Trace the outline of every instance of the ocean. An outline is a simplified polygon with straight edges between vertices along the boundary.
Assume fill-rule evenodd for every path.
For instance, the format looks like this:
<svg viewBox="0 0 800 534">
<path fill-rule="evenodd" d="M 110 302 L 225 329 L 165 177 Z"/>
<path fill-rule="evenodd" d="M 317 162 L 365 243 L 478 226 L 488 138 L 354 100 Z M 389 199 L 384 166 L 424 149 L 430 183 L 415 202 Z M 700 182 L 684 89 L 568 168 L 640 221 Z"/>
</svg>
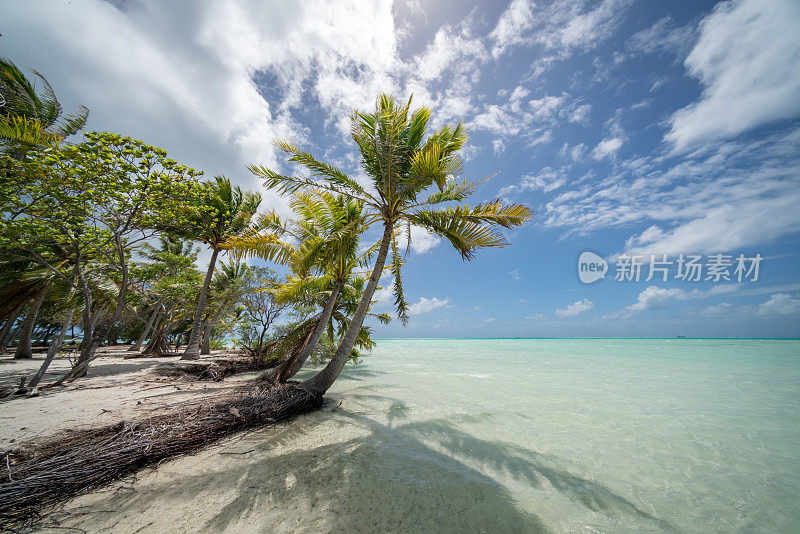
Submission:
<svg viewBox="0 0 800 534">
<path fill-rule="evenodd" d="M 67 524 L 92 532 L 237 532 L 500 533 L 800 532 L 800 340 L 630 339 L 381 339 L 361 364 L 347 366 L 331 390 L 322 409 L 282 425 L 243 434 L 137 474 L 136 483 L 121 482 L 74 500 L 69 507 L 82 512 Z M 306 368 L 299 379 L 316 372 Z"/>
<path fill-rule="evenodd" d="M 334 411 L 315 414 L 300 423 L 310 431 L 326 417 L 335 416 L 343 434 L 334 444 L 322 445 L 309 468 L 323 467 L 331 495 L 347 497 L 338 526 L 395 531 L 572 532 L 800 532 L 800 340 L 667 339 L 382 339 L 361 364 L 348 367 L 331 391 L 329 404 L 342 402 Z M 342 463 L 327 466 L 332 456 Z"/>
</svg>

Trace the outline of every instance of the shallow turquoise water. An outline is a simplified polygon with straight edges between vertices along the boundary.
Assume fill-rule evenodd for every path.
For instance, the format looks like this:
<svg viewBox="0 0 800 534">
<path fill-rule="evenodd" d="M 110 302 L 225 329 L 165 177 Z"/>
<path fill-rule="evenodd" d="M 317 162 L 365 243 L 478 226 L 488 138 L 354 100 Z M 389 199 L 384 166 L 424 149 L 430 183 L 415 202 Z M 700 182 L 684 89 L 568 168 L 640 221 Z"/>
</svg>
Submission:
<svg viewBox="0 0 800 534">
<path fill-rule="evenodd" d="M 357 366 L 348 367 L 330 393 L 342 422 L 369 428 L 369 434 L 349 444 L 348 467 L 365 486 L 352 494 L 369 494 L 353 513 L 363 515 L 361 525 L 396 525 L 397 531 L 670 532 L 800 532 L 800 340 L 595 339 L 379 340 L 376 349 Z M 304 422 L 309 431 L 329 414 L 321 413 Z"/>
</svg>

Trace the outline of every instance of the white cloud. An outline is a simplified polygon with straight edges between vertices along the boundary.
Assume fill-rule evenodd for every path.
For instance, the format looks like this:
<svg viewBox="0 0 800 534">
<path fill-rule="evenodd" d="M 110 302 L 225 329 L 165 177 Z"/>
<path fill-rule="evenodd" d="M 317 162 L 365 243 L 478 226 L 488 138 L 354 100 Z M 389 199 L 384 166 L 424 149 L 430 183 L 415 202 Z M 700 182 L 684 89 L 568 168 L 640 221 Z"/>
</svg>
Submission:
<svg viewBox="0 0 800 534">
<path fill-rule="evenodd" d="M 545 26 L 539 30 L 535 39 L 551 48 L 567 51 L 573 49 L 588 49 L 592 48 L 612 35 L 623 18 L 628 7 L 632 4 L 632 0 L 604 0 L 599 4 L 561 0 L 555 2 L 546 8 L 548 16 Z M 586 5 L 597 6 L 592 9 L 584 10 Z"/>
<path fill-rule="evenodd" d="M 667 289 L 656 286 L 649 286 L 638 295 L 637 302 L 627 308 L 632 311 L 637 311 L 658 310 L 666 308 L 671 300 L 684 300 L 688 298 L 687 294 L 683 289 L 677 288 L 673 288 Z"/>
<path fill-rule="evenodd" d="M 446 25 L 438 30 L 433 41 L 416 60 L 416 74 L 424 80 L 433 80 L 440 77 L 446 70 L 453 67 L 463 68 L 466 61 L 468 67 L 472 66 L 473 62 L 486 60 L 489 56 L 480 39 L 471 38 L 465 26 L 458 32 Z"/>
<path fill-rule="evenodd" d="M 441 299 L 434 297 L 431 298 L 421 297 L 419 301 L 409 306 L 409 310 L 408 311 L 409 315 L 417 315 L 427 313 L 439 308 L 446 306 L 450 303 L 450 298 Z"/>
<path fill-rule="evenodd" d="M 704 89 L 700 100 L 678 111 L 672 116 L 670 129 L 665 138 L 680 152 L 703 142 L 731 137 L 761 125 L 783 119 L 793 118 L 800 114 L 800 70 L 797 66 L 800 55 L 800 3 L 794 0 L 743 0 L 738 2 L 722 2 L 701 22 L 699 38 L 685 62 L 688 73 L 700 80 Z"/>
<path fill-rule="evenodd" d="M 756 314 L 760 316 L 775 315 L 792 315 L 800 313 L 800 299 L 791 296 L 785 293 L 777 293 L 772 295 L 768 300 L 758 306 Z"/>
<path fill-rule="evenodd" d="M 566 228 L 568 233 L 590 234 L 601 229 L 639 225 L 650 228 L 643 234 L 639 229 L 625 248 L 630 253 L 712 253 L 763 244 L 800 229 L 800 210 L 794 209 L 800 202 L 800 151 L 800 130 L 795 129 L 752 141 L 730 141 L 705 150 L 692 152 L 673 162 L 660 154 L 619 161 L 614 171 L 600 180 L 576 180 L 549 201 L 540 212 L 544 226 Z"/>
<path fill-rule="evenodd" d="M 707 307 L 700 311 L 701 314 L 706 315 L 715 316 L 720 315 L 724 315 L 730 313 L 732 309 L 732 304 L 725 302 L 723 302 L 717 305 Z"/>
<path fill-rule="evenodd" d="M 581 313 L 592 309 L 594 305 L 593 302 L 587 299 L 583 299 L 567 306 L 564 308 L 555 310 L 556 315 L 562 318 L 570 317 L 575 316 Z"/>
<path fill-rule="evenodd" d="M 584 143 L 580 143 L 571 149 L 570 154 L 571 159 L 576 162 L 582 160 L 586 152 L 587 147 Z"/>
<path fill-rule="evenodd" d="M 374 306 L 379 307 L 386 306 L 394 303 L 393 286 L 394 278 L 391 277 L 380 281 L 380 287 L 374 292 L 373 296 Z"/>
<path fill-rule="evenodd" d="M 151 0 L 123 4 L 89 0 L 76 0 L 69 3 L 42 4 L 20 3 L 3 7 L 3 54 L 10 56 L 22 67 L 33 67 L 45 74 L 64 103 L 82 103 L 91 109 L 89 129 L 110 129 L 167 148 L 173 158 L 213 174 L 224 171 L 244 186 L 255 188 L 259 182 L 243 169 L 243 163 L 258 163 L 276 167 L 282 163 L 270 141 L 276 137 L 287 138 L 304 143 L 308 133 L 290 112 L 300 105 L 307 86 L 336 125 L 350 126 L 347 117 L 353 107 L 371 104 L 379 91 L 399 89 L 388 73 L 398 69 L 391 1 L 378 2 L 368 8 L 343 0 L 338 7 L 311 1 L 305 4 L 222 2 L 164 3 Z M 265 206 L 287 207 L 279 197 L 267 192 Z M 265 84 L 274 94 L 262 94 L 255 80 L 266 76 Z"/>
<path fill-rule="evenodd" d="M 614 137 L 614 138 L 603 139 L 592 151 L 592 157 L 596 160 L 601 160 L 607 157 L 614 157 L 624 143 L 623 139 Z"/>
<path fill-rule="evenodd" d="M 705 253 L 723 251 L 731 251 L 767 241 L 789 232 L 800 230 L 800 217 L 795 211 L 796 203 L 800 198 L 797 194 L 789 194 L 784 197 L 761 199 L 755 200 L 748 206 L 729 205 L 711 209 L 707 214 L 679 225 L 665 232 L 658 226 L 651 227 L 640 234 L 630 237 L 626 251 L 631 254 L 656 254 Z M 774 216 L 765 217 L 766 213 Z"/>
<path fill-rule="evenodd" d="M 501 154 L 505 151 L 505 147 L 504 143 L 501 139 L 497 139 L 492 141 L 492 143 L 493 151 L 496 156 Z"/>
<path fill-rule="evenodd" d="M 693 43 L 694 28 L 690 25 L 675 28 L 674 19 L 670 16 L 666 16 L 658 21 L 649 28 L 636 33 L 628 41 L 626 46 L 629 51 L 649 54 L 664 53 L 673 53 L 678 54 L 687 50 Z"/>
<path fill-rule="evenodd" d="M 513 280 L 518 280 L 520 279 L 519 268 L 515 268 L 515 269 L 507 273 Z"/>
<path fill-rule="evenodd" d="M 424 228 L 415 225 L 411 225 L 411 248 L 415 253 L 422 254 L 431 250 L 437 246 L 441 242 L 441 238 L 429 232 Z"/>
<path fill-rule="evenodd" d="M 537 174 L 529 174 L 523 175 L 519 183 L 515 185 L 506 186 L 499 191 L 499 195 L 503 196 L 510 193 L 519 192 L 527 190 L 539 190 L 548 192 L 563 186 L 567 180 L 566 174 L 561 170 L 554 169 L 550 167 L 545 167 Z"/>
<path fill-rule="evenodd" d="M 483 320 L 484 323 L 493 323 L 496 319 L 493 317 L 489 317 Z"/>
<path fill-rule="evenodd" d="M 686 300 L 691 297 L 702 298 L 709 296 L 705 293 L 698 292 L 690 294 L 679 288 L 674 288 L 668 289 L 655 286 L 648 286 L 645 290 L 641 291 L 637 297 L 637 301 L 633 304 L 625 307 L 618 311 L 602 317 L 605 319 L 610 319 L 629 318 L 636 313 L 643 311 L 648 311 L 659 310 L 667 308 L 672 300 Z"/>
<path fill-rule="evenodd" d="M 545 318 L 545 315 L 541 313 L 537 313 L 533 315 L 525 316 L 526 321 L 527 320 L 540 320 Z"/>
<path fill-rule="evenodd" d="M 574 109 L 569 117 L 569 121 L 575 123 L 582 123 L 586 121 L 591 110 L 591 105 L 587 104 L 581 104 L 574 108 Z"/>
<path fill-rule="evenodd" d="M 540 118 L 548 118 L 554 116 L 554 115 L 564 102 L 564 96 L 545 96 L 538 99 L 530 100 L 529 105 L 535 117 Z"/>
<path fill-rule="evenodd" d="M 527 0 L 513 0 L 501 15 L 495 27 L 488 37 L 494 41 L 494 45 L 492 49 L 492 54 L 496 59 L 509 47 L 520 43 L 524 41 L 523 35 L 525 31 L 531 27 L 533 20 L 532 3 Z"/>
</svg>

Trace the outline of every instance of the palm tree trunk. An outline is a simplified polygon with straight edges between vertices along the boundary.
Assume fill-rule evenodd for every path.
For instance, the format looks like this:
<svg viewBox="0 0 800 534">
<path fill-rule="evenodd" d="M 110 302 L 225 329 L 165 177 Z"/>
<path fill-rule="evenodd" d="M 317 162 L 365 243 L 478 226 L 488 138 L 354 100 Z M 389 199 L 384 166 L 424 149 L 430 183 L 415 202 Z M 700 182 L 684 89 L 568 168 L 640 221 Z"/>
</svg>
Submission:
<svg viewBox="0 0 800 534">
<path fill-rule="evenodd" d="M 86 310 L 84 310 L 84 336 L 80 346 L 80 353 L 75 365 L 68 376 L 76 378 L 87 376 L 89 363 L 95 359 L 96 349 L 100 346 L 95 341 L 95 335 L 97 331 L 99 318 L 103 310 L 103 306 L 99 304 L 95 311 L 88 315 L 88 324 L 86 318 Z"/>
<path fill-rule="evenodd" d="M 24 308 L 24 304 L 20 304 L 14 310 L 8 318 L 1 331 L 0 332 L 0 354 L 4 353 L 7 349 L 8 341 L 10 338 L 11 331 L 17 320 Z"/>
<path fill-rule="evenodd" d="M 70 308 L 64 317 L 62 328 L 59 334 L 48 349 L 45 359 L 40 368 L 28 384 L 28 388 L 32 389 L 39 383 L 55 356 L 61 348 L 65 337 L 71 323 L 74 312 L 74 309 Z"/>
<path fill-rule="evenodd" d="M 346 362 L 351 354 L 354 345 L 370 306 L 372 298 L 382 273 L 386 260 L 393 233 L 393 222 L 385 221 L 385 228 L 377 259 L 370 278 L 354 315 L 336 352 L 325 368 L 312 378 L 302 383 L 301 387 L 323 394 L 327 391 L 338 377 Z"/>
<path fill-rule="evenodd" d="M 167 321 L 167 310 L 164 308 L 164 315 L 159 314 L 154 324 L 150 339 L 142 352 L 144 354 L 153 354 L 157 356 L 169 351 L 169 347 L 166 341 L 166 337 L 164 325 Z"/>
<path fill-rule="evenodd" d="M 32 304 L 24 323 L 20 336 L 19 342 L 16 348 L 14 359 L 30 359 L 34 356 L 32 354 L 31 339 L 38 315 L 47 293 L 50 284 L 48 283 L 39 293 Z"/>
<path fill-rule="evenodd" d="M 279 370 L 273 375 L 277 381 L 283 382 L 294 376 L 303 366 L 324 334 L 336 304 L 340 292 L 343 286 L 343 282 L 337 282 L 334 287 L 319 320 L 316 325 L 311 338 L 294 361 L 290 359 L 286 362 L 278 367 Z"/>
<path fill-rule="evenodd" d="M 210 340 L 213 328 L 212 320 L 207 316 L 203 323 L 203 336 L 201 341 L 200 354 L 205 355 L 211 355 L 210 344 Z"/>
<path fill-rule="evenodd" d="M 134 352 L 140 352 L 143 344 L 145 340 L 150 332 L 152 328 L 159 311 L 160 302 L 154 310 L 150 318 L 138 339 L 135 345 L 134 345 L 128 350 Z"/>
<path fill-rule="evenodd" d="M 198 358 L 200 354 L 199 339 L 202 324 L 202 320 L 211 281 L 213 277 L 215 265 L 219 250 L 213 249 L 207 272 L 194 316 L 193 325 L 186 348 L 181 358 L 183 360 L 189 360 Z"/>
</svg>

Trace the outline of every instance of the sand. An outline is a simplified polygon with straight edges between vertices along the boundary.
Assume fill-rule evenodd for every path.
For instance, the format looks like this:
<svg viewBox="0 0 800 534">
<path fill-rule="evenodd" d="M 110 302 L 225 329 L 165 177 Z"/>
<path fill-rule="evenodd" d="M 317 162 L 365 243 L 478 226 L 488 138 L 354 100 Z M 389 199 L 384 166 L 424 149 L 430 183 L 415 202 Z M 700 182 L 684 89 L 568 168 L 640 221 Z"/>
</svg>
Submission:
<svg viewBox="0 0 800 534">
<path fill-rule="evenodd" d="M 36 397 L 10 397 L 0 401 L 0 450 L 12 448 L 25 441 L 51 436 L 63 430 L 105 425 L 168 412 L 178 403 L 195 399 L 237 386 L 253 375 L 241 375 L 222 382 L 195 381 L 162 377 L 152 372 L 158 366 L 177 362 L 180 357 L 130 359 L 125 361 L 126 345 L 100 349 L 104 355 L 93 362 L 86 377 L 60 387 L 42 390 Z M 36 354 L 33 360 L 14 360 L 11 354 L 0 355 L 0 386 L 19 385 L 20 377 L 33 375 L 41 365 L 44 354 Z M 44 385 L 63 375 L 71 367 L 68 359 L 55 359 L 39 385 Z M 217 351 L 206 359 L 218 358 L 224 351 Z"/>
</svg>

